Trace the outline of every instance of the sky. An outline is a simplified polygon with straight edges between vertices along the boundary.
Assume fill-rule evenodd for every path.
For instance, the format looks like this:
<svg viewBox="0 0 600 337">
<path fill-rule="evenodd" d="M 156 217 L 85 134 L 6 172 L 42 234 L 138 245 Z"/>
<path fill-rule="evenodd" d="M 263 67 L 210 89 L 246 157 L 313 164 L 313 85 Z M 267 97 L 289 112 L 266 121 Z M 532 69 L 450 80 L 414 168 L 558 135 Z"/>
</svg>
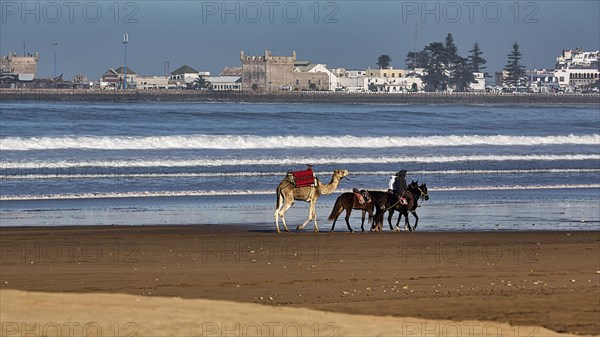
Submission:
<svg viewBox="0 0 600 337">
<path fill-rule="evenodd" d="M 448 33 L 452 33 L 460 55 L 467 56 L 476 41 L 488 62 L 486 71 L 493 73 L 503 68 L 514 41 L 519 44 L 527 68 L 553 68 L 556 57 L 565 49 L 600 50 L 600 0 L 480 1 L 406 1 L 402 0 L 380 1 L 279 1 L 275 0 L 257 1 L 146 1 L 14 1 L 0 0 L 0 54 L 4 56 L 11 52 L 21 54 L 39 52 L 38 77 L 48 77 L 54 75 L 54 55 L 56 51 L 57 73 L 69 79 L 78 74 L 84 74 L 91 80 L 97 80 L 107 69 L 122 66 L 125 60 L 123 34 L 128 33 L 127 66 L 141 75 L 163 75 L 167 60 L 170 72 L 185 64 L 217 76 L 225 66 L 240 66 L 240 50 L 261 56 L 267 48 L 275 55 L 290 55 L 295 49 L 299 59 L 325 64 L 331 68 L 362 69 L 375 68 L 378 56 L 384 54 L 391 55 L 393 68 L 405 68 L 405 56 L 409 51 L 420 50 L 429 43 L 444 40 Z"/>
</svg>

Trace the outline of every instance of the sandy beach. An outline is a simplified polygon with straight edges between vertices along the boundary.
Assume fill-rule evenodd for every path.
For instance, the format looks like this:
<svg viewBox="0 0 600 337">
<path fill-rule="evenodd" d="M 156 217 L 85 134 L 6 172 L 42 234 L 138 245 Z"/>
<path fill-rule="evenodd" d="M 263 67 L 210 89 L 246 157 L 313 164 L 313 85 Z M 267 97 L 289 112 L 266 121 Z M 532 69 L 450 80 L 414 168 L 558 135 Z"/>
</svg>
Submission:
<svg viewBox="0 0 600 337">
<path fill-rule="evenodd" d="M 135 330 L 136 335 L 223 336 L 229 324 L 239 324 L 238 335 L 257 335 L 242 329 L 256 327 L 248 323 L 291 322 L 303 327 L 302 336 L 314 336 L 315 323 L 319 336 L 426 335 L 428 321 L 437 335 L 488 335 L 485 324 L 492 324 L 504 336 L 548 336 L 556 334 L 600 335 L 600 232 L 535 232 L 343 233 L 275 233 L 230 226 L 199 225 L 188 226 L 0 228 L 1 253 L 2 335 L 17 337 L 30 322 L 38 322 L 39 331 L 57 327 L 49 323 L 80 322 L 80 328 L 90 321 L 103 322 L 124 337 Z M 476 330 L 467 329 L 472 321 L 482 322 Z M 462 326 L 462 330 L 450 329 L 452 321 Z M 58 308 L 49 313 L 46 306 Z M 262 326 L 263 336 L 270 330 Z"/>
</svg>

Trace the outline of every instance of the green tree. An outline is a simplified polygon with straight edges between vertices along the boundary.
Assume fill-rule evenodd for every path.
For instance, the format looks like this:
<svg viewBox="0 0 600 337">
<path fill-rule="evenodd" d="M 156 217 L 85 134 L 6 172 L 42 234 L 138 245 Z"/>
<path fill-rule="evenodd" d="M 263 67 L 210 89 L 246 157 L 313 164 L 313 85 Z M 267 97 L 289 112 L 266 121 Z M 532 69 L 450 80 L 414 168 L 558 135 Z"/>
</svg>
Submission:
<svg viewBox="0 0 600 337">
<path fill-rule="evenodd" d="M 368 86 L 368 90 L 371 92 L 377 92 L 377 85 L 374 83 L 369 83 Z"/>
<path fill-rule="evenodd" d="M 425 68 L 425 75 L 421 76 L 424 83 L 426 91 L 442 91 L 447 90 L 450 85 L 453 89 L 459 91 L 463 91 L 468 90 L 470 83 L 475 83 L 475 78 L 472 70 L 469 64 L 469 58 L 461 57 L 458 52 L 459 51 L 450 32 L 446 37 L 444 42 L 433 42 L 426 46 L 423 51 L 415 53 L 409 52 L 406 59 L 406 63 L 419 61 L 419 65 Z"/>
<path fill-rule="evenodd" d="M 455 44 L 454 41 L 453 37 L 451 33 L 448 33 L 445 42 L 444 47 L 445 45 L 445 61 L 444 63 L 449 67 L 453 64 L 457 62 L 459 57 L 458 54 L 458 49 Z"/>
<path fill-rule="evenodd" d="M 416 52 L 408 52 L 408 53 L 405 60 L 406 68 L 409 69 L 421 68 L 425 68 L 428 66 L 429 60 L 429 54 L 424 50 Z"/>
<path fill-rule="evenodd" d="M 446 66 L 447 59 L 446 48 L 444 44 L 440 42 L 433 42 L 426 46 L 424 50 L 427 53 L 429 62 L 425 68 L 426 74 L 422 78 L 425 84 L 425 91 L 442 91 L 447 89 L 449 78 Z"/>
<path fill-rule="evenodd" d="M 469 90 L 471 83 L 475 83 L 475 77 L 472 70 L 469 66 L 466 58 L 458 56 L 456 60 L 451 69 L 451 75 L 449 80 L 449 84 L 453 86 L 455 90 L 461 92 Z"/>
<path fill-rule="evenodd" d="M 508 75 L 504 82 L 510 86 L 519 86 L 525 83 L 525 66 L 521 62 L 522 55 L 519 49 L 519 45 L 515 42 L 512 47 L 513 49 L 508 56 L 508 62 L 504 69 L 508 72 Z"/>
<path fill-rule="evenodd" d="M 448 83 L 457 91 L 465 91 L 469 89 L 469 84 L 475 82 L 475 78 L 468 65 L 468 59 L 458 55 L 458 49 L 450 32 L 446 37 L 444 47 L 445 45 L 446 57 L 445 64 L 449 79 Z"/>
<path fill-rule="evenodd" d="M 473 49 L 469 51 L 470 54 L 468 58 L 468 65 L 472 72 L 480 72 L 487 68 L 488 67 L 482 66 L 487 63 L 487 60 L 486 60 L 480 56 L 484 53 L 480 50 L 480 48 L 477 42 L 474 45 Z"/>
<path fill-rule="evenodd" d="M 197 90 L 206 89 L 210 87 L 210 82 L 206 80 L 204 76 L 200 75 L 195 79 L 195 80 L 187 85 L 189 89 L 195 89 Z"/>
<path fill-rule="evenodd" d="M 389 68 L 390 64 L 392 60 L 390 56 L 388 55 L 380 55 L 376 64 L 381 68 L 379 69 L 385 69 Z"/>
</svg>

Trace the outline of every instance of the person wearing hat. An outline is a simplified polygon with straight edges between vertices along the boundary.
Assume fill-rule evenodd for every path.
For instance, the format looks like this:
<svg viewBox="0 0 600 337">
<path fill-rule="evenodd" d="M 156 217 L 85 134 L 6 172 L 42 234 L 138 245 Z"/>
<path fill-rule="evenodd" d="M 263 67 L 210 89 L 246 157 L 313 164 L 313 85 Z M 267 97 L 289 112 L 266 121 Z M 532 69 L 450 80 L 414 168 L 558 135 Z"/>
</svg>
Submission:
<svg viewBox="0 0 600 337">
<path fill-rule="evenodd" d="M 408 186 L 406 182 L 406 176 L 407 170 L 401 170 L 397 172 L 394 185 L 394 191 L 400 198 L 404 197 L 407 200 L 408 204 L 407 206 L 409 210 L 412 210 L 414 203 L 414 199 L 412 193 L 408 190 Z"/>
</svg>

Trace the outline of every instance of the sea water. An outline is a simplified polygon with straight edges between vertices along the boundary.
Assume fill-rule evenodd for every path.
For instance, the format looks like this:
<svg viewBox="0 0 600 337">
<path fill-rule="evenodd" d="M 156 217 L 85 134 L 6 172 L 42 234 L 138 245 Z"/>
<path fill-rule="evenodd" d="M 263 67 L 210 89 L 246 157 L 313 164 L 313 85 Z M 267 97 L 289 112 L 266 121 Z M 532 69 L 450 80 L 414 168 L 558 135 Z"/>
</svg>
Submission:
<svg viewBox="0 0 600 337">
<path fill-rule="evenodd" d="M 341 181 L 337 193 L 319 198 L 316 218 L 325 229 L 331 225 L 326 219 L 338 194 L 354 188 L 386 190 L 389 177 L 402 168 L 408 171 L 407 180 L 428 184 L 430 201 L 421 202 L 419 230 L 549 230 L 599 229 L 600 216 L 600 112 L 597 106 L 313 104 L 172 103 L 80 103 L 16 102 L 3 104 L 0 113 L 0 226 L 178 224 L 236 224 L 253 228 L 272 228 L 276 186 L 288 170 L 300 170 L 310 163 L 320 179 L 327 183 L 334 169 L 350 170 L 349 180 Z M 286 216 L 288 224 L 301 224 L 307 216 L 308 204 L 298 201 Z M 351 220 L 356 230 L 360 222 L 360 212 L 356 210 Z"/>
</svg>

